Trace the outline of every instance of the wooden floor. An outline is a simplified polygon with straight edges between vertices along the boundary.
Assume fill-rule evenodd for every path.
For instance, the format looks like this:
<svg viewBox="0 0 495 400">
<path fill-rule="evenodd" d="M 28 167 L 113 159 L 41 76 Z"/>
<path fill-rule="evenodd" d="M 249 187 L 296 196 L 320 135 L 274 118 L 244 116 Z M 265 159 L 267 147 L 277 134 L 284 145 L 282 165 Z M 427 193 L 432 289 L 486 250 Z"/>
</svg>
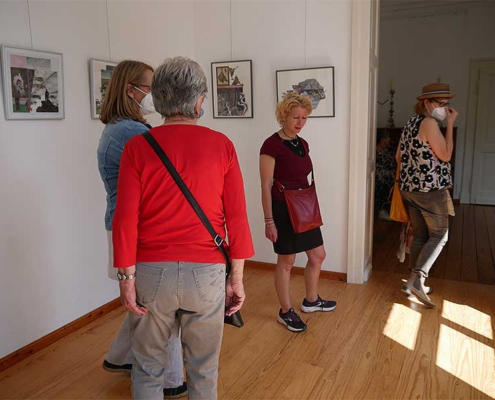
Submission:
<svg viewBox="0 0 495 400">
<path fill-rule="evenodd" d="M 219 399 L 267 399 L 486 399 L 495 397 L 495 357 L 494 353 L 495 291 L 492 286 L 463 282 L 433 279 L 429 282 L 434 289 L 432 298 L 438 305 L 437 309 L 428 309 L 402 296 L 399 290 L 404 275 L 376 270 L 367 284 L 357 285 L 321 279 L 320 294 L 324 297 L 338 300 L 338 307 L 334 312 L 303 315 L 308 324 L 308 332 L 292 334 L 276 322 L 277 300 L 274 292 L 272 271 L 249 269 L 244 277 L 248 299 L 243 310 L 246 325 L 241 329 L 226 326 L 220 362 L 219 381 Z M 12 367 L 0 374 L 0 399 L 130 399 L 130 380 L 128 375 L 103 371 L 101 367 L 106 352 L 124 317 L 124 310 L 120 308 Z M 298 304 L 304 294 L 304 277 L 294 275 L 291 282 L 293 301 Z"/>
<path fill-rule="evenodd" d="M 459 281 L 489 284 L 495 284 L 495 207 L 491 206 L 463 205 L 455 205 L 456 216 L 451 218 L 450 225 L 449 240 L 430 273 L 430 277 Z M 407 273 L 408 267 L 408 255 L 404 263 L 400 263 L 396 256 L 399 245 L 399 235 L 401 223 L 375 219 L 373 266 L 375 270 L 387 271 L 397 273 Z"/>
</svg>

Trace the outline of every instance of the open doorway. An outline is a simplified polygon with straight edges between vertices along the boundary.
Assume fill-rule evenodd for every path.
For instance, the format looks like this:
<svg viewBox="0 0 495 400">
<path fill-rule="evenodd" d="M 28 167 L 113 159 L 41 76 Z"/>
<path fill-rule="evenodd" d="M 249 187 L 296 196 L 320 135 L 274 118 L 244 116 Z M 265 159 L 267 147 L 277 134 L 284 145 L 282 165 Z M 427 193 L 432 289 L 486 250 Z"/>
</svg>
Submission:
<svg viewBox="0 0 495 400">
<path fill-rule="evenodd" d="M 431 271 L 431 276 L 445 279 L 495 284 L 495 192 L 495 104 L 495 69 L 479 59 L 495 59 L 495 41 L 480 39 L 495 37 L 495 2 L 464 0 L 422 1 L 381 0 L 380 12 L 379 63 L 376 158 L 373 243 L 373 269 L 408 274 L 408 255 L 401 264 L 397 256 L 402 224 L 387 220 L 390 204 L 387 199 L 395 178 L 395 153 L 403 126 L 414 113 L 413 107 L 423 85 L 435 82 L 449 83 L 452 92 L 458 95 L 450 103 L 460 112 L 454 131 L 454 153 L 451 161 L 454 185 L 451 191 L 457 215 L 451 220 L 449 241 Z M 486 89 L 480 91 L 481 81 Z"/>
<path fill-rule="evenodd" d="M 461 204 L 474 204 L 495 205 L 495 83 L 495 58 L 484 60 L 472 60 L 470 67 L 469 92 L 466 129 L 465 154 L 462 189 L 460 197 Z"/>
</svg>

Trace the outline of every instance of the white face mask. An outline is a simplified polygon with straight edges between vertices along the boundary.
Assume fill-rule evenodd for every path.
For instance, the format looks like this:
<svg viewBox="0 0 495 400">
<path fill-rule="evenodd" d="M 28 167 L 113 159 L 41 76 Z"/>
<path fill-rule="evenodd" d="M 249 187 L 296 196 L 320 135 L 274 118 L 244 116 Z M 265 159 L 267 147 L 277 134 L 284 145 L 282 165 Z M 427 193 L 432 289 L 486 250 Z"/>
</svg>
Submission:
<svg viewBox="0 0 495 400">
<path fill-rule="evenodd" d="M 151 93 L 147 93 L 135 86 L 133 86 L 134 88 L 144 94 L 145 94 L 145 96 L 141 101 L 139 104 L 133 97 L 133 99 L 138 105 L 141 109 L 143 115 L 146 115 L 151 114 L 156 112 L 155 108 L 154 107 L 153 98 Z"/>
<path fill-rule="evenodd" d="M 434 106 L 433 111 L 430 112 L 431 116 L 438 121 L 443 121 L 446 117 L 447 114 L 446 113 L 445 107 L 441 107 L 435 108 Z"/>
</svg>

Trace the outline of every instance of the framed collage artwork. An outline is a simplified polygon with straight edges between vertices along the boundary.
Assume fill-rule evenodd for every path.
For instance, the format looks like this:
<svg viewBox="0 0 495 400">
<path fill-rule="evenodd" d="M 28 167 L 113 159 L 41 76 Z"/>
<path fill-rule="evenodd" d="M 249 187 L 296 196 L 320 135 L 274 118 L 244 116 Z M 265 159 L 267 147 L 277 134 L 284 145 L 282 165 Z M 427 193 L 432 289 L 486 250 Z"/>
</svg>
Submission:
<svg viewBox="0 0 495 400">
<path fill-rule="evenodd" d="M 62 54 L 2 46 L 2 74 L 5 117 L 8 120 L 65 119 L 64 100 L 63 59 Z"/>
<path fill-rule="evenodd" d="M 253 118 L 253 97 L 252 74 L 252 60 L 243 60 L 241 61 L 217 62 L 211 63 L 212 75 L 213 118 Z"/>
<path fill-rule="evenodd" d="M 114 69 L 118 63 L 93 59 L 89 59 L 90 83 L 91 114 L 91 119 L 99 119 L 102 104 L 105 96 L 106 90 Z"/>
<path fill-rule="evenodd" d="M 293 92 L 308 96 L 312 103 L 313 111 L 309 118 L 322 117 L 335 117 L 335 100 L 334 77 L 334 67 L 321 67 L 319 68 L 310 68 L 276 71 L 276 79 L 277 101 L 281 100 L 285 94 Z"/>
</svg>

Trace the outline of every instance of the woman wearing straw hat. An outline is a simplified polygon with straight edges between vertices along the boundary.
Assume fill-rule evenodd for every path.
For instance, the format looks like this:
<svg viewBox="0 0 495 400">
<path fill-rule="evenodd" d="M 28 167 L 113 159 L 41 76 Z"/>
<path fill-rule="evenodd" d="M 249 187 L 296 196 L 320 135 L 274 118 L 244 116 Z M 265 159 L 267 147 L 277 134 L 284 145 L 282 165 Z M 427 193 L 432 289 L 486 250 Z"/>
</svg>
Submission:
<svg viewBox="0 0 495 400">
<path fill-rule="evenodd" d="M 422 94 L 417 97 L 418 101 L 414 109 L 415 115 L 409 119 L 403 130 L 396 156 L 397 162 L 401 163 L 399 185 L 404 202 L 408 209 L 414 232 L 414 237 L 410 252 L 410 277 L 401 290 L 408 295 L 414 294 L 421 302 L 430 307 L 436 306 L 427 294 L 432 291 L 424 283 L 432 266 L 448 239 L 448 224 L 450 196 L 448 190 L 452 185 L 450 161 L 454 147 L 453 128 L 458 112 L 449 106 L 449 100 L 456 96 L 450 92 L 449 84 L 442 83 L 433 83 L 423 87 Z M 446 132 L 445 137 L 440 130 L 438 123 L 446 119 Z"/>
</svg>

